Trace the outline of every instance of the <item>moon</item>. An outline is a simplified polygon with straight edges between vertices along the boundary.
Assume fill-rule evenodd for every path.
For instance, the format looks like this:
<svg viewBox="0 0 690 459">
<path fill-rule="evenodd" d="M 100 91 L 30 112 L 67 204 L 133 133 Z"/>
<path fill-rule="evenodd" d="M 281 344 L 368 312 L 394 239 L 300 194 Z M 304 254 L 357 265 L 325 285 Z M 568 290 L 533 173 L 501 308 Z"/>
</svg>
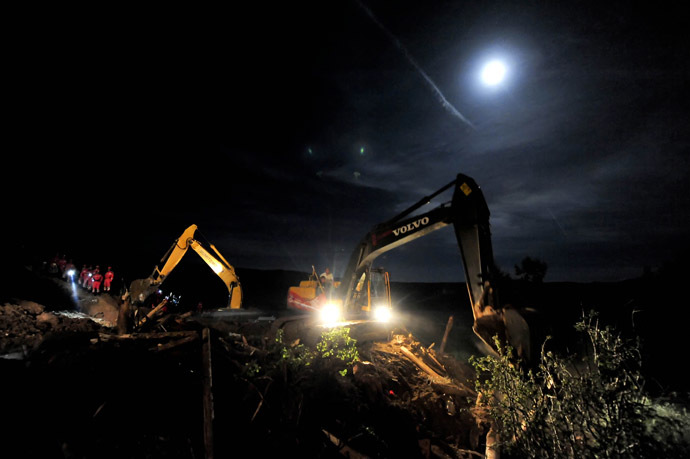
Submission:
<svg viewBox="0 0 690 459">
<path fill-rule="evenodd" d="M 495 86 L 501 83 L 505 78 L 507 71 L 507 69 L 504 63 L 498 60 L 493 60 L 486 63 L 483 68 L 481 72 L 481 79 L 484 84 L 488 86 Z"/>
</svg>

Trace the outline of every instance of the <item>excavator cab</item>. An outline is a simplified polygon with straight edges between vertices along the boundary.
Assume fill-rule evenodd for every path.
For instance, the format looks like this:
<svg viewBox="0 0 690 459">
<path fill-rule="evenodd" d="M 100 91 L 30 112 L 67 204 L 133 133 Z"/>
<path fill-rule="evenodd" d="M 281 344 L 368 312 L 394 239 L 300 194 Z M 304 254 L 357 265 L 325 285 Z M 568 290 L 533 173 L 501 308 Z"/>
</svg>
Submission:
<svg viewBox="0 0 690 459">
<path fill-rule="evenodd" d="M 389 273 L 382 268 L 369 268 L 362 273 L 353 293 L 351 303 L 354 314 L 362 313 L 376 320 L 382 321 L 386 321 L 391 317 L 392 306 L 390 290 L 390 282 Z"/>
<path fill-rule="evenodd" d="M 378 321 L 386 321 L 390 319 L 392 310 L 389 273 L 382 268 L 368 268 L 362 272 L 350 298 L 349 308 L 346 312 L 343 308 L 343 300 L 336 292 L 341 285 L 339 281 L 334 282 L 332 290 L 322 284 L 312 266 L 312 274 L 308 280 L 301 281 L 299 286 L 290 287 L 288 291 L 287 304 L 289 309 L 316 312 L 320 314 L 324 322 L 334 322 L 338 319 L 361 317 Z"/>
</svg>

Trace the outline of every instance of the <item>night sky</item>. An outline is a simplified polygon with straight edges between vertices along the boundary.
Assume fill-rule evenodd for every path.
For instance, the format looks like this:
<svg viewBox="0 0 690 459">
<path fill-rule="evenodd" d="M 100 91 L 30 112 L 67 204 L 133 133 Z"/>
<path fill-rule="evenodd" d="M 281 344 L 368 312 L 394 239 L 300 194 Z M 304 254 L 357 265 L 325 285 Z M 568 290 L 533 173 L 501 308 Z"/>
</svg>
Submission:
<svg viewBox="0 0 690 459">
<path fill-rule="evenodd" d="M 374 224 L 384 221 L 464 173 L 477 180 L 490 208 L 495 261 L 507 273 L 527 255 L 548 262 L 546 281 L 612 281 L 633 278 L 687 253 L 690 224 L 690 120 L 690 43 L 686 15 L 658 1 L 635 7 L 626 2 L 578 2 L 350 1 L 329 2 L 245 2 L 220 11 L 81 11 L 80 21 L 65 11 L 18 12 L 4 70 L 13 81 L 4 87 L 8 118 L 2 189 L 11 246 L 48 254 L 62 250 L 82 259 L 141 260 L 145 275 L 189 224 L 199 224 L 201 241 L 213 242 L 235 267 L 308 271 L 329 266 L 340 276 L 355 245 Z M 387 267 L 396 281 L 465 281 L 453 230 L 443 229 L 381 256 L 374 264 Z M 503 59 L 509 69 L 504 84 L 489 89 L 479 82 L 480 67 L 491 58 Z M 451 199 L 442 195 L 423 211 Z"/>
</svg>

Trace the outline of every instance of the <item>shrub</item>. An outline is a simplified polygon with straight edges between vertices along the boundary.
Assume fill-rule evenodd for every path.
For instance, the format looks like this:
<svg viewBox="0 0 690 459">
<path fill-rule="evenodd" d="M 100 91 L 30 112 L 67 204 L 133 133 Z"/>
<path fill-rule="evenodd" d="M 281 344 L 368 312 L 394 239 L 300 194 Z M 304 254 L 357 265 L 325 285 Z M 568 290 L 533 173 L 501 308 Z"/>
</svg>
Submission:
<svg viewBox="0 0 690 459">
<path fill-rule="evenodd" d="M 292 371 L 299 372 L 312 364 L 314 358 L 314 354 L 309 348 L 302 344 L 297 343 L 287 344 L 284 341 L 284 332 L 281 328 L 277 333 L 273 347 L 271 350 L 272 354 L 279 356 L 278 361 Z"/>
<path fill-rule="evenodd" d="M 335 328 L 321 334 L 320 340 L 316 345 L 316 351 L 304 345 L 297 342 L 291 344 L 285 343 L 283 330 L 279 330 L 272 345 L 269 350 L 269 359 L 280 367 L 284 367 L 294 373 L 300 373 L 310 368 L 315 361 L 324 364 L 337 362 L 337 366 L 351 367 L 359 358 L 357 347 L 357 341 L 349 336 L 350 328 Z M 257 375 L 260 368 L 253 363 L 245 365 L 244 373 L 250 375 Z M 344 377 L 347 373 L 347 368 L 343 368 L 337 371 Z M 268 368 L 269 373 L 272 366 L 269 363 Z"/>
<path fill-rule="evenodd" d="M 316 344 L 316 349 L 320 357 L 325 359 L 334 358 L 341 360 L 347 366 L 351 366 L 359 360 L 359 356 L 356 344 L 357 341 L 349 335 L 350 329 L 346 327 L 336 328 L 322 333 L 320 341 Z M 342 376 L 347 375 L 347 368 L 339 371 Z"/>
<path fill-rule="evenodd" d="M 609 327 L 600 327 L 595 314 L 590 313 L 574 326 L 584 338 L 586 352 L 581 356 L 574 355 L 562 357 L 542 349 L 540 362 L 534 369 L 525 370 L 520 368 L 510 347 L 504 347 L 496 340 L 499 350 L 498 357 L 471 358 L 470 362 L 477 372 L 476 387 L 479 395 L 475 415 L 498 430 L 501 448 L 520 457 L 540 458 L 547 457 L 599 457 L 603 458 L 680 457 L 688 453 L 687 439 L 683 439 L 683 431 L 690 426 L 687 416 L 678 416 L 677 410 L 670 415 L 662 410 L 645 395 L 638 342 L 624 340 Z"/>
</svg>

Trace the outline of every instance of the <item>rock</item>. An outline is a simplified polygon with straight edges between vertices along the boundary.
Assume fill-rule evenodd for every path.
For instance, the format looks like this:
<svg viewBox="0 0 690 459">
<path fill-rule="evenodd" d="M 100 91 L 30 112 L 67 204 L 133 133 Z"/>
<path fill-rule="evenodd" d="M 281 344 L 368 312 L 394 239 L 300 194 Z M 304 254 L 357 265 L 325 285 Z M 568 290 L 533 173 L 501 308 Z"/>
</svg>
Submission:
<svg viewBox="0 0 690 459">
<path fill-rule="evenodd" d="M 36 316 L 44 312 L 45 309 L 44 306 L 32 301 L 21 300 L 17 305 L 29 313 Z"/>
<path fill-rule="evenodd" d="M 36 317 L 37 322 L 44 322 L 49 324 L 54 327 L 58 325 L 59 321 L 57 317 L 53 314 L 49 312 L 43 312 Z"/>
</svg>

